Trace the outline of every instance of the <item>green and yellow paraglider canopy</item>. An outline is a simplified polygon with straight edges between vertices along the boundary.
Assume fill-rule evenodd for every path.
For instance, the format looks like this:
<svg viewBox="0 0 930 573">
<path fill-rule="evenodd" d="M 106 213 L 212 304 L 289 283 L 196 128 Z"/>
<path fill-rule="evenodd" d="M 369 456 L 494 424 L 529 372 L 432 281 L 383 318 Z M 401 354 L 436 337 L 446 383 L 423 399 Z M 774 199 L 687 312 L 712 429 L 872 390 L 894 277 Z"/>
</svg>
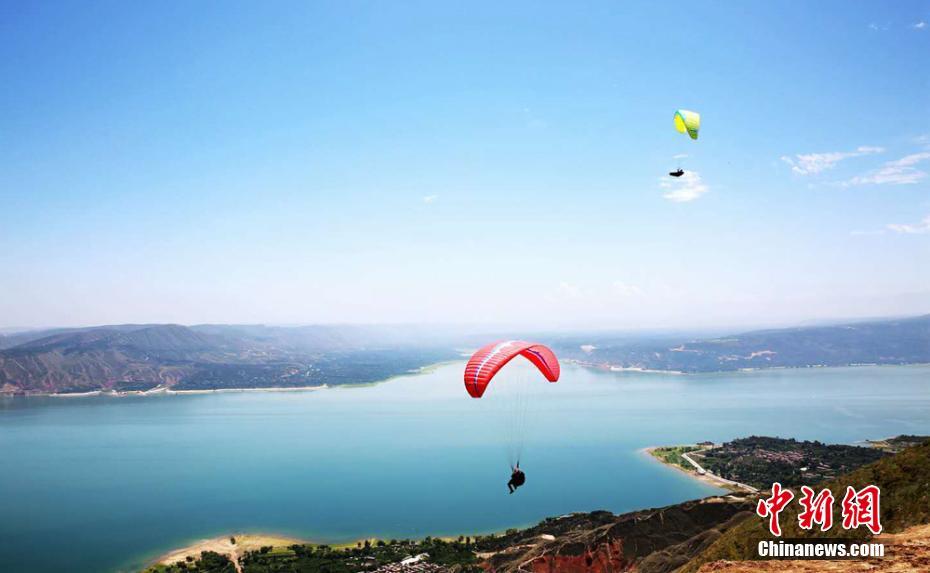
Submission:
<svg viewBox="0 0 930 573">
<path fill-rule="evenodd" d="M 674 121 L 677 131 L 681 133 L 688 133 L 692 140 L 697 140 L 700 127 L 700 114 L 697 112 L 681 109 L 675 111 Z"/>
</svg>

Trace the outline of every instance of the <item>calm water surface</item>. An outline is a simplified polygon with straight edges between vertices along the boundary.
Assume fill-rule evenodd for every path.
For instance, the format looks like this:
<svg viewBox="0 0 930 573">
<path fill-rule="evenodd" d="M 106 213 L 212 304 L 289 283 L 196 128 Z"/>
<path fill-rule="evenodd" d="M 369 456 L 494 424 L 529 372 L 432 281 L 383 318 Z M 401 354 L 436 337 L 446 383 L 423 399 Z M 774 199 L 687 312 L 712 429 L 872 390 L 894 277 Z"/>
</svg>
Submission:
<svg viewBox="0 0 930 573">
<path fill-rule="evenodd" d="M 534 523 L 543 517 L 600 508 L 618 512 L 669 504 L 720 491 L 647 459 L 639 450 L 648 445 L 724 440 L 754 434 L 848 443 L 903 433 L 930 433 L 930 367 L 877 367 L 793 370 L 688 376 L 600 372 L 566 365 L 559 384 L 538 383 L 523 459 L 529 481 L 515 496 L 506 495 L 507 466 L 500 415 L 466 396 L 460 379 L 462 364 L 451 364 L 422 375 L 399 378 L 376 386 L 287 393 L 238 393 L 111 398 L 0 398 L 0 571 L 58 571 L 89 572 L 134 570 L 162 552 L 198 539 L 233 532 L 274 532 L 327 541 L 487 532 Z"/>
</svg>

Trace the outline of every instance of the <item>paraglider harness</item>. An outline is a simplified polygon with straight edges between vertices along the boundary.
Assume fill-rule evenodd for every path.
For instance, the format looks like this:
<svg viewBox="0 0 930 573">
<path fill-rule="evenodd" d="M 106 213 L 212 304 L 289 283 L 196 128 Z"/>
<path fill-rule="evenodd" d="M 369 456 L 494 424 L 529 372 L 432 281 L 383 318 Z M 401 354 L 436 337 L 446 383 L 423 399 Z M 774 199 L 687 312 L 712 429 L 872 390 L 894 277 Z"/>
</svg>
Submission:
<svg viewBox="0 0 930 573">
<path fill-rule="evenodd" d="M 525 474 L 520 468 L 518 462 L 516 466 L 512 470 L 512 474 L 510 479 L 507 484 L 509 491 L 511 494 L 515 492 L 517 488 L 525 484 L 526 479 Z"/>
</svg>

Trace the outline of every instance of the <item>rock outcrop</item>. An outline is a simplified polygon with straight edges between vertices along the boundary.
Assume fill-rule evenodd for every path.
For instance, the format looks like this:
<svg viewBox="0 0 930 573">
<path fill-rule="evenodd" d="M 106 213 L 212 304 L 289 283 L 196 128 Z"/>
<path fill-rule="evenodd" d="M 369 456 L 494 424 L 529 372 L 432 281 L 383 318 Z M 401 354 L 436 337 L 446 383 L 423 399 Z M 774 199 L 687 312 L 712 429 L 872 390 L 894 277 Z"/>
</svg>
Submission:
<svg viewBox="0 0 930 573">
<path fill-rule="evenodd" d="M 531 572 L 536 573 L 615 573 L 627 571 L 654 573 L 669 573 L 709 546 L 724 531 L 751 515 L 754 501 L 744 497 L 726 496 L 708 498 L 657 509 L 639 511 L 618 516 L 608 512 L 577 514 L 549 519 L 532 528 L 497 538 L 492 543 L 491 551 L 485 553 L 484 568 L 495 573 Z M 483 548 L 487 548 L 488 542 L 483 540 Z"/>
</svg>

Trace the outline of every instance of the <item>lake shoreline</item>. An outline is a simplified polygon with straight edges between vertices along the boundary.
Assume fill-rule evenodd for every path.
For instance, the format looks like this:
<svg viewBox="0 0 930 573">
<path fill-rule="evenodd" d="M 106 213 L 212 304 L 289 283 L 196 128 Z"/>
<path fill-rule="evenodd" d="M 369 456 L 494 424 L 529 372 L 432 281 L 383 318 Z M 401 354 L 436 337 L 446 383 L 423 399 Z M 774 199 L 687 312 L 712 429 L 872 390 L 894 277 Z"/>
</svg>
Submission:
<svg viewBox="0 0 930 573">
<path fill-rule="evenodd" d="M 249 551 L 256 551 L 268 545 L 274 550 L 286 549 L 293 545 L 329 546 L 334 549 L 354 548 L 366 542 L 373 544 L 379 541 L 387 541 L 388 538 L 366 537 L 347 542 L 337 543 L 329 543 L 322 541 L 272 533 L 231 533 L 210 538 L 200 539 L 185 546 L 167 551 L 152 559 L 147 560 L 141 571 L 145 572 L 159 565 L 169 565 L 187 560 L 189 556 L 198 560 L 203 551 L 212 551 L 228 557 L 236 564 L 239 557 Z M 428 537 L 450 541 L 457 539 L 455 535 L 438 536 L 434 535 L 415 538 L 419 540 Z M 471 537 L 483 535 L 498 535 L 504 533 L 506 528 L 488 533 L 480 534 L 466 534 Z M 527 524 L 517 527 L 521 529 L 532 527 L 535 524 Z M 235 538 L 235 545 L 231 542 Z"/>
<path fill-rule="evenodd" d="M 178 390 L 162 387 L 146 390 L 117 391 L 109 390 L 102 390 L 74 393 L 36 393 L 23 395 L 25 397 L 79 398 L 99 396 L 121 398 L 119 397 L 142 396 L 188 395 L 227 393 L 270 392 L 291 392 L 314 391 L 329 388 L 327 384 L 312 386 L 286 387 L 231 388 Z"/>
<path fill-rule="evenodd" d="M 661 465 L 672 468 L 700 482 L 727 490 L 733 493 L 746 493 L 745 489 L 735 485 L 729 481 L 710 473 L 700 474 L 696 471 L 686 469 L 678 465 L 670 463 L 662 459 L 655 454 L 656 449 L 670 446 L 649 446 L 639 450 L 638 452 L 648 457 Z"/>
<path fill-rule="evenodd" d="M 293 537 L 271 533 L 232 533 L 206 539 L 200 539 L 188 545 L 164 553 L 148 562 L 146 569 L 160 564 L 167 565 L 185 560 L 188 556 L 199 558 L 201 551 L 212 551 L 225 555 L 235 562 L 234 556 L 239 556 L 242 552 L 260 549 L 262 545 L 277 548 L 282 548 L 297 544 L 319 545 L 324 543 L 317 540 Z M 665 462 L 654 455 L 653 451 L 662 446 L 651 446 L 640 449 L 638 452 L 665 466 L 670 466 L 704 483 L 735 493 L 746 493 L 733 485 L 717 481 L 711 474 L 703 476 L 680 467 Z M 363 538 L 351 542 L 335 544 L 325 543 L 334 547 L 351 547 L 366 541 L 375 542 L 378 538 Z M 237 539 L 234 546 L 230 541 L 231 537 Z"/>
<path fill-rule="evenodd" d="M 727 374 L 745 374 L 784 370 L 788 371 L 799 370 L 834 369 L 890 367 L 930 367 L 930 363 L 920 362 L 900 364 L 892 363 L 860 363 L 837 365 L 819 365 L 781 366 L 742 368 L 727 370 L 688 371 L 676 370 L 651 369 L 639 367 L 630 367 L 604 362 L 595 363 L 583 360 L 569 358 L 561 361 L 586 368 L 597 370 L 624 373 L 662 374 L 667 375 L 695 376 Z"/>
<path fill-rule="evenodd" d="M 158 565 L 168 565 L 186 561 L 190 558 L 199 559 L 203 551 L 210 551 L 226 556 L 238 567 L 238 560 L 245 552 L 258 550 L 265 546 L 270 546 L 274 548 L 287 547 L 297 544 L 311 544 L 311 541 L 297 538 L 274 534 L 258 533 L 246 534 L 232 533 L 232 534 L 199 540 L 186 546 L 166 552 L 147 562 L 143 567 L 142 571 L 146 571 Z"/>
<path fill-rule="evenodd" d="M 83 392 L 32 392 L 22 393 L 0 392 L 0 398 L 27 397 L 79 398 L 103 396 L 115 398 L 137 396 L 177 395 L 189 395 L 223 393 L 268 392 L 299 392 L 338 388 L 355 388 L 376 386 L 401 377 L 427 374 L 440 367 L 459 362 L 459 360 L 447 360 L 426 365 L 414 370 L 376 381 L 333 385 L 327 384 L 293 387 L 254 387 L 177 390 L 161 386 L 148 390 L 129 390 L 125 391 L 105 390 L 95 390 Z M 619 366 L 606 363 L 595 363 L 574 359 L 563 359 L 562 362 L 593 370 L 617 373 L 668 375 L 690 377 L 718 374 L 750 374 L 781 370 L 830 369 L 892 367 L 930 367 L 930 363 L 888 364 L 856 364 L 832 366 L 817 365 L 785 367 L 753 368 L 699 372 L 689 372 L 673 370 L 661 370 Z"/>
<path fill-rule="evenodd" d="M 274 534 L 260 533 L 246 534 L 233 533 L 208 539 L 202 539 L 183 547 L 169 551 L 150 561 L 145 565 L 144 572 L 158 565 L 169 565 L 192 558 L 197 559 L 203 551 L 212 551 L 226 556 L 238 566 L 237 560 L 244 552 L 258 550 L 265 546 L 270 546 L 273 550 L 284 549 L 296 544 L 307 545 L 320 545 L 324 543 L 320 541 Z M 670 467 L 700 482 L 727 491 L 716 497 L 723 497 L 734 494 L 751 495 L 759 493 L 754 488 L 708 473 L 702 474 L 668 462 L 655 454 L 657 449 L 674 446 L 646 446 L 636 452 L 664 466 Z M 335 548 L 353 547 L 365 542 L 375 543 L 379 538 L 361 538 L 350 542 L 334 544 L 325 543 Z M 531 525 L 525 525 L 520 528 L 531 527 Z M 237 540 L 233 544 L 231 538 Z"/>
<path fill-rule="evenodd" d="M 194 395 L 226 393 L 275 392 L 304 392 L 338 388 L 356 388 L 377 386 L 405 376 L 415 376 L 428 374 L 441 367 L 457 362 L 459 360 L 448 360 L 429 364 L 407 372 L 390 376 L 384 379 L 368 382 L 341 384 L 332 385 L 328 384 L 323 384 L 311 386 L 277 387 L 256 387 L 201 389 L 177 390 L 168 387 L 160 386 L 147 390 L 128 390 L 124 391 L 108 390 L 95 390 L 83 392 L 33 392 L 21 394 L 11 393 L 0 393 L 0 397 L 42 397 L 65 398 L 106 397 L 119 398 L 137 396 Z"/>
</svg>

